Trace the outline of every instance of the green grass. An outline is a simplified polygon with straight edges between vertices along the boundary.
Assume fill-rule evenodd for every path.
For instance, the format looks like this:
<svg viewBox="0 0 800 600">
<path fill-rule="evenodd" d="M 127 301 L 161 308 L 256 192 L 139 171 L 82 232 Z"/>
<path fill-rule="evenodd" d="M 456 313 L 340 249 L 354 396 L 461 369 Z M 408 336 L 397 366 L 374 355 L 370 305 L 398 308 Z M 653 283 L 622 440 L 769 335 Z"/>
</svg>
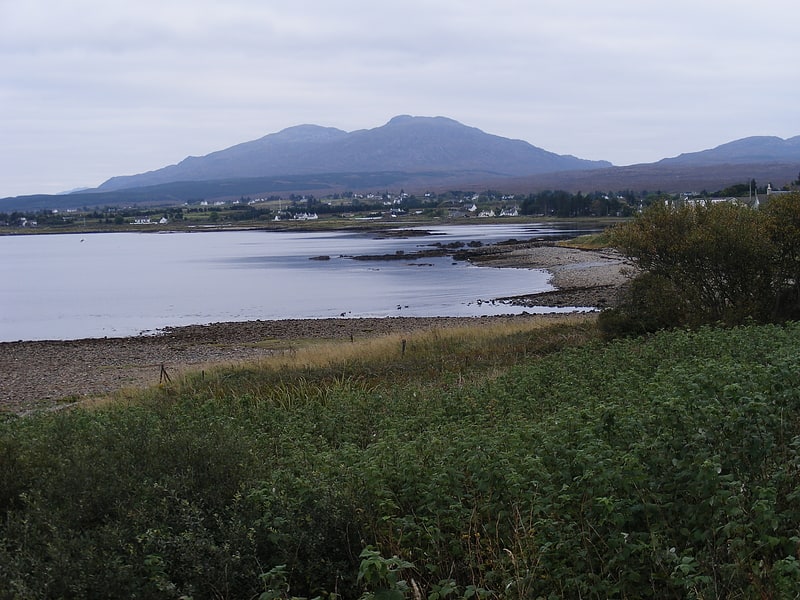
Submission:
<svg viewBox="0 0 800 600">
<path fill-rule="evenodd" d="M 662 333 L 648 338 L 601 343 L 588 320 L 533 330 L 444 330 L 408 336 L 404 355 L 397 338 L 301 348 L 258 366 L 219 369 L 140 393 L 129 392 L 104 405 L 6 421 L 0 425 L 0 598 L 124 597 L 271 598 L 298 596 L 466 598 L 734 598 L 791 597 L 800 584 L 800 369 L 800 324 Z"/>
<path fill-rule="evenodd" d="M 602 232 L 594 234 L 589 234 L 575 237 L 571 239 L 558 242 L 557 245 L 567 247 L 588 250 L 596 250 L 609 248 L 611 244 L 610 234 L 607 229 Z"/>
</svg>

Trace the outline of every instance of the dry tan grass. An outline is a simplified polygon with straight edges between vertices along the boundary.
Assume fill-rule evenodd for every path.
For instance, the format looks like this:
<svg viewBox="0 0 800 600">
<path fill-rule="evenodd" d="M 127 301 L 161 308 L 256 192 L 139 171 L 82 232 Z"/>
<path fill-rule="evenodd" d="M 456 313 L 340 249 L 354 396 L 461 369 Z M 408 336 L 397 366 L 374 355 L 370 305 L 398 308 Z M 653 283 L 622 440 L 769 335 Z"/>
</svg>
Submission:
<svg viewBox="0 0 800 600">
<path fill-rule="evenodd" d="M 353 341 L 335 340 L 316 342 L 305 340 L 299 344 L 253 361 L 244 361 L 236 365 L 254 367 L 276 371 L 283 369 L 311 369 L 326 368 L 349 364 L 383 364 L 400 359 L 404 353 L 426 353 L 437 354 L 439 350 L 459 345 L 475 347 L 485 342 L 527 333 L 540 332 L 557 327 L 585 324 L 596 320 L 596 315 L 588 313 L 572 313 L 540 319 L 479 322 L 471 325 L 437 328 L 404 333 L 392 333 L 381 336 Z M 218 365 L 224 370 L 235 365 Z"/>
<path fill-rule="evenodd" d="M 568 346 L 582 343 L 594 337 L 596 314 L 574 313 L 541 318 L 477 321 L 470 325 L 449 326 L 386 334 L 352 341 L 339 339 L 313 342 L 307 339 L 273 354 L 255 359 L 218 363 L 202 368 L 175 373 L 170 380 L 147 389 L 126 388 L 105 396 L 87 399 L 79 404 L 84 408 L 99 409 L 111 406 L 134 406 L 142 402 L 186 395 L 199 397 L 236 398 L 246 397 L 253 401 L 285 406 L 305 397 L 323 398 L 330 394 L 330 386 L 367 388 L 393 383 L 440 384 L 448 379 L 460 385 L 473 381 L 491 379 L 503 373 L 523 357 L 539 355 Z"/>
</svg>

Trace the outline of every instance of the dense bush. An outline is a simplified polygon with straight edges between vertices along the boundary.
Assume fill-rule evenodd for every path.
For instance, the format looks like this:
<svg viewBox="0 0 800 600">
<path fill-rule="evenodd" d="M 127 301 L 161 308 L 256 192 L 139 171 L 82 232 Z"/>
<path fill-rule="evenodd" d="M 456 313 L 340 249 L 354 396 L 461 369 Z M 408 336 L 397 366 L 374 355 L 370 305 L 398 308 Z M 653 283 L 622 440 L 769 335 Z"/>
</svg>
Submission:
<svg viewBox="0 0 800 600">
<path fill-rule="evenodd" d="M 796 316 L 800 294 L 800 195 L 775 196 L 765 209 L 755 210 L 745 206 L 729 203 L 671 206 L 659 203 L 653 205 L 631 222 L 617 227 L 611 233 L 611 244 L 619 248 L 637 267 L 639 274 L 619 305 L 602 316 L 601 325 L 610 333 L 653 331 L 667 327 L 722 323 L 733 326 L 752 320 L 763 323 L 777 321 Z"/>
<path fill-rule="evenodd" d="M 778 299 L 778 303 L 782 310 L 792 318 L 800 318 L 800 193 L 774 196 L 765 209 L 765 213 L 767 217 L 767 234 L 776 249 L 775 259 L 781 282 L 781 295 Z"/>
<path fill-rule="evenodd" d="M 272 399 L 273 390 L 203 388 L 197 381 L 185 389 L 167 388 L 125 405 L 6 420 L 0 427 L 0 598 L 285 598 L 291 595 L 357 597 L 502 598 L 785 598 L 800 588 L 800 372 L 800 324 L 662 333 L 649 338 L 589 345 L 522 362 L 507 372 L 474 385 L 447 377 L 366 387 L 347 377 L 322 387 L 284 385 L 281 403 Z"/>
</svg>

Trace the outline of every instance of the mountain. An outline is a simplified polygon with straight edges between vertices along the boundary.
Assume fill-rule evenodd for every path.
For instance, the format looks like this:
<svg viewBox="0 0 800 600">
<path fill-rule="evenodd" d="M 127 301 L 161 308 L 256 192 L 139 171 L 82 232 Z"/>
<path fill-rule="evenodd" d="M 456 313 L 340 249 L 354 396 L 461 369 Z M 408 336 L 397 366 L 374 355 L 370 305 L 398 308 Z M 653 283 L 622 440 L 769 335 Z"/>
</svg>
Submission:
<svg viewBox="0 0 800 600">
<path fill-rule="evenodd" d="M 545 173 L 606 168 L 612 165 L 606 161 L 591 161 L 549 152 L 525 142 L 492 135 L 444 117 L 413 117 L 408 115 L 395 117 L 381 127 L 347 133 L 341 130 L 313 125 L 300 125 L 200 157 L 189 157 L 177 164 L 138 175 L 114 177 L 99 186 L 96 191 L 109 191 L 141 187 L 181 181 L 207 181 L 227 179 L 343 173 L 403 172 L 408 174 L 435 171 L 443 174 L 463 172 L 497 177 L 526 176 Z"/>
<path fill-rule="evenodd" d="M 668 193 L 710 191 L 720 190 L 738 183 L 745 183 L 754 178 L 760 186 L 770 182 L 778 188 L 797 179 L 800 168 L 800 136 L 784 139 L 772 136 L 754 136 L 737 140 L 706 150 L 682 154 L 655 162 L 578 172 L 541 174 L 535 177 L 525 177 L 506 180 L 502 189 L 512 192 L 525 192 L 547 189 L 561 189 L 572 192 L 592 190 L 660 190 Z"/>
<path fill-rule="evenodd" d="M 800 162 L 800 136 L 787 139 L 771 136 L 753 136 L 726 143 L 711 149 L 695 152 L 682 154 L 676 157 L 663 159 L 654 164 L 669 166 L 685 165 L 695 167 L 729 164 L 796 163 Z"/>
</svg>

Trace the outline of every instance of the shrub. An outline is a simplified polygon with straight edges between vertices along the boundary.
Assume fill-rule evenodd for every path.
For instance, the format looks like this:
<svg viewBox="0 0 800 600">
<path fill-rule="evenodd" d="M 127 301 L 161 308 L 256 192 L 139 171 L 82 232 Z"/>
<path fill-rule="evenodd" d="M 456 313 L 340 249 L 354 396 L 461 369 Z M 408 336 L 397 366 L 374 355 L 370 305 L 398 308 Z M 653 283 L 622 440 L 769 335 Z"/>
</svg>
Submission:
<svg viewBox="0 0 800 600">
<path fill-rule="evenodd" d="M 800 318 L 800 193 L 781 195 L 773 196 L 764 210 L 767 217 L 767 235 L 777 251 L 775 257 L 780 287 L 780 294 L 776 303 L 776 310 L 780 318 Z"/>
<path fill-rule="evenodd" d="M 697 326 L 708 323 L 741 324 L 751 320 L 767 323 L 775 318 L 777 301 L 781 287 L 775 241 L 777 236 L 770 237 L 770 218 L 767 213 L 730 203 L 672 206 L 654 204 L 631 223 L 618 226 L 611 232 L 612 244 L 621 250 L 633 262 L 640 272 L 619 309 L 605 318 L 606 331 L 619 328 L 620 333 L 657 330 L 665 326 Z"/>
<path fill-rule="evenodd" d="M 620 300 L 617 306 L 602 311 L 598 317 L 598 326 L 605 337 L 626 336 L 634 336 L 672 328 L 678 323 L 689 321 L 688 312 L 692 309 L 682 298 L 671 281 L 654 273 L 646 272 L 637 276 L 626 285 L 620 294 Z"/>
</svg>

